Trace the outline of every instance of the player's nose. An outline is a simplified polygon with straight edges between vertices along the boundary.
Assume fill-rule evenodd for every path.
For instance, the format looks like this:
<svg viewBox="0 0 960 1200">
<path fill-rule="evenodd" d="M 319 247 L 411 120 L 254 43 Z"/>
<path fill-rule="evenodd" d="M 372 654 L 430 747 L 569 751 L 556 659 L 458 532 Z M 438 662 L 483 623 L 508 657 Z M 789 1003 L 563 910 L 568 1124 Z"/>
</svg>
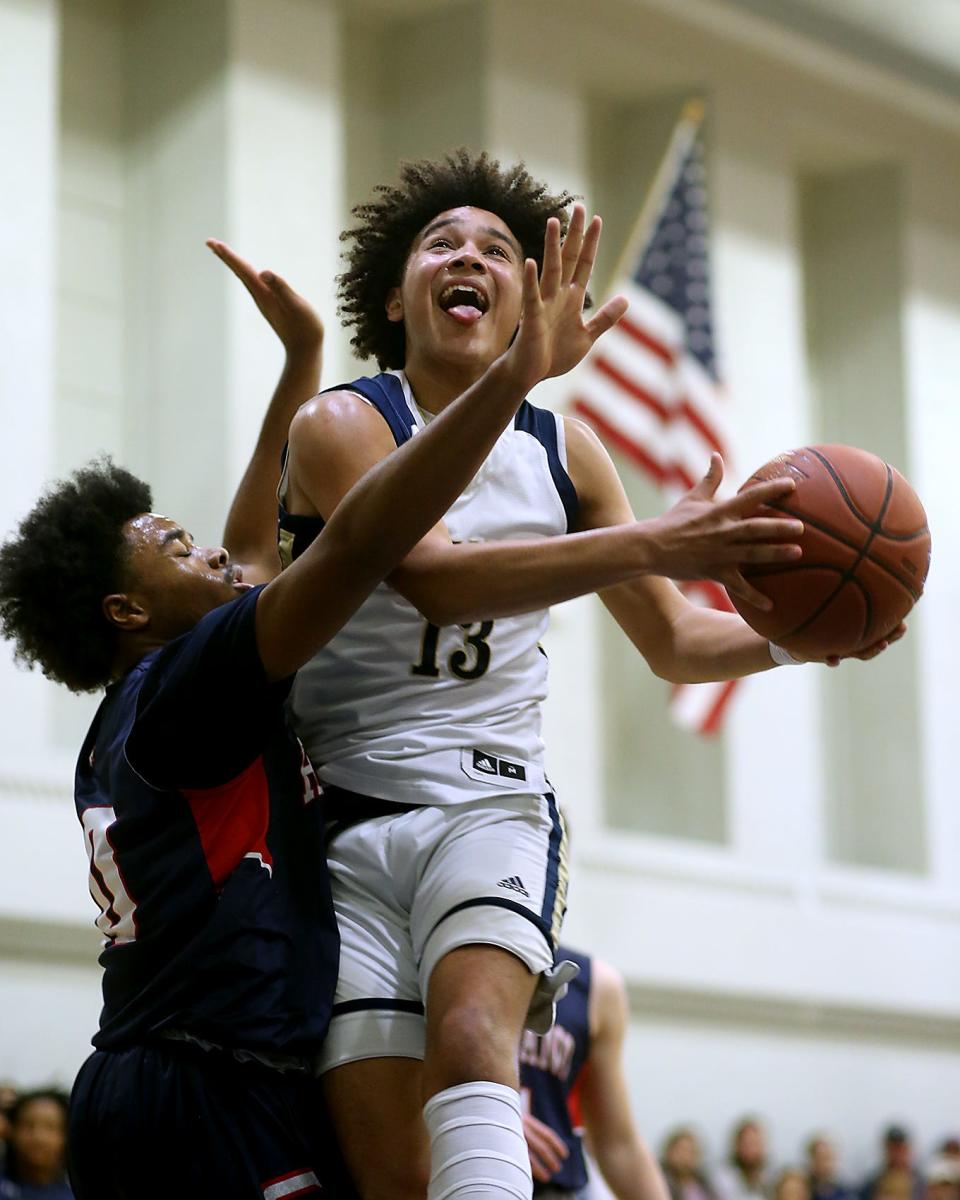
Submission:
<svg viewBox="0 0 960 1200">
<path fill-rule="evenodd" d="M 224 568 L 229 560 L 228 554 L 225 548 L 220 547 L 205 549 L 204 555 L 207 565 L 213 569 L 220 569 Z"/>
<path fill-rule="evenodd" d="M 460 248 L 449 264 L 450 268 L 454 270 L 468 270 L 480 273 L 485 273 L 486 267 L 483 259 L 473 247 L 466 245 Z"/>
</svg>

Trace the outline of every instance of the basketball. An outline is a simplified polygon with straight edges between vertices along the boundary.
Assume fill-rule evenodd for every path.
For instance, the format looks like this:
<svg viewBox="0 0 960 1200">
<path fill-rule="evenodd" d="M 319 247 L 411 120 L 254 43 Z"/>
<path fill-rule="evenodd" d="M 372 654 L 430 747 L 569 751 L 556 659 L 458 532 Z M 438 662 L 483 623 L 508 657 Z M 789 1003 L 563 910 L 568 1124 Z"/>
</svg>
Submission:
<svg viewBox="0 0 960 1200">
<path fill-rule="evenodd" d="M 744 577 L 773 601 L 773 610 L 765 612 L 735 596 L 730 599 L 753 630 L 801 658 L 814 659 L 855 654 L 880 640 L 895 629 L 921 596 L 929 567 L 931 542 L 924 509 L 914 490 L 899 472 L 870 452 L 846 445 L 807 446 L 778 456 L 756 471 L 744 486 L 785 476 L 795 479 L 796 491 L 770 508 L 804 521 L 804 533 L 799 540 L 804 555 L 795 562 L 743 568 Z"/>
</svg>

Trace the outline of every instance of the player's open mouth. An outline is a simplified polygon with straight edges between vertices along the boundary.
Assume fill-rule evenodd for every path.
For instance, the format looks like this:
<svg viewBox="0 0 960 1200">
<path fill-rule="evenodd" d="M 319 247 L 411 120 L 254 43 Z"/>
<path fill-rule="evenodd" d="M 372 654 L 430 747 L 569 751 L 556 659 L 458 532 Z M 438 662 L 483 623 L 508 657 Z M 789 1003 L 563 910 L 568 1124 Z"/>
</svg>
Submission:
<svg viewBox="0 0 960 1200">
<path fill-rule="evenodd" d="M 489 309 L 489 301 L 485 292 L 480 288 L 471 284 L 461 283 L 452 283 L 443 289 L 438 299 L 439 306 L 446 313 L 461 324 L 471 325 L 480 319 Z"/>
<path fill-rule="evenodd" d="M 226 570 L 227 582 L 233 587 L 235 591 L 242 592 L 251 589 L 253 585 L 248 583 L 244 583 L 242 577 L 242 570 L 237 564 L 232 564 Z"/>
</svg>

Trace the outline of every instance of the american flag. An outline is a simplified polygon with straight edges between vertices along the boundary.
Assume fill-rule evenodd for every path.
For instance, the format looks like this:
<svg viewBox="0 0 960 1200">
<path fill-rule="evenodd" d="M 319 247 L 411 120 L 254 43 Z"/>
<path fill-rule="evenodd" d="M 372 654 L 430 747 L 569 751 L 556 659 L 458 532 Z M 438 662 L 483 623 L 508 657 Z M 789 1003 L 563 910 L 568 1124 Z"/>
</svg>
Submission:
<svg viewBox="0 0 960 1200">
<path fill-rule="evenodd" d="M 610 290 L 624 294 L 630 302 L 626 315 L 596 346 L 578 372 L 573 406 L 611 447 L 617 448 L 662 489 L 671 503 L 703 477 L 712 451 L 722 453 L 728 478 L 730 468 L 725 417 L 726 397 L 718 376 L 711 311 L 707 209 L 707 176 L 702 139 L 703 105 L 693 100 L 684 108 L 649 199 Z M 718 730 L 736 682 L 675 686 L 670 709 L 679 724 L 708 734 Z M 692 602 L 732 612 L 727 594 L 721 585 L 707 581 L 681 585 Z"/>
</svg>

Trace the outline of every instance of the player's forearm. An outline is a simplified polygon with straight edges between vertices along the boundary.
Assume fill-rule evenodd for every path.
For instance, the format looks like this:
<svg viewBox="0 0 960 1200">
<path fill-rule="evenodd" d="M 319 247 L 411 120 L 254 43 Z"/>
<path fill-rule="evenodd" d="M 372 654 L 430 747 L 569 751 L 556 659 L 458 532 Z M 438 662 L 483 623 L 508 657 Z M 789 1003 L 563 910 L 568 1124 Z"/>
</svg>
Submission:
<svg viewBox="0 0 960 1200">
<path fill-rule="evenodd" d="M 292 418 L 300 406 L 318 391 L 322 361 L 322 339 L 314 345 L 302 347 L 288 353 L 283 370 L 265 415 L 254 451 L 235 494 L 226 519 L 223 542 L 234 560 L 243 563 L 277 560 L 276 547 L 277 491 L 280 458 Z"/>
<path fill-rule="evenodd" d="M 643 1139 L 632 1137 L 608 1146 L 594 1143 L 593 1147 L 597 1163 L 604 1180 L 617 1200 L 669 1200 L 669 1193 L 660 1168 Z"/>
<path fill-rule="evenodd" d="M 768 641 L 758 635 L 735 613 L 721 612 L 689 605 L 674 625 L 673 658 L 671 681 L 679 684 L 734 679 L 769 670 L 775 665 L 770 655 Z"/>
<path fill-rule="evenodd" d="M 389 579 L 433 624 L 442 626 L 510 616 L 538 610 L 631 579 L 648 569 L 648 546 L 639 525 L 629 524 L 558 537 L 502 542 L 446 544 L 429 543 L 418 548 Z"/>
<path fill-rule="evenodd" d="M 631 1145 L 618 1147 L 604 1158 L 598 1160 L 598 1166 L 607 1186 L 618 1200 L 670 1200 L 664 1176 L 645 1142 L 639 1141 Z"/>
</svg>

